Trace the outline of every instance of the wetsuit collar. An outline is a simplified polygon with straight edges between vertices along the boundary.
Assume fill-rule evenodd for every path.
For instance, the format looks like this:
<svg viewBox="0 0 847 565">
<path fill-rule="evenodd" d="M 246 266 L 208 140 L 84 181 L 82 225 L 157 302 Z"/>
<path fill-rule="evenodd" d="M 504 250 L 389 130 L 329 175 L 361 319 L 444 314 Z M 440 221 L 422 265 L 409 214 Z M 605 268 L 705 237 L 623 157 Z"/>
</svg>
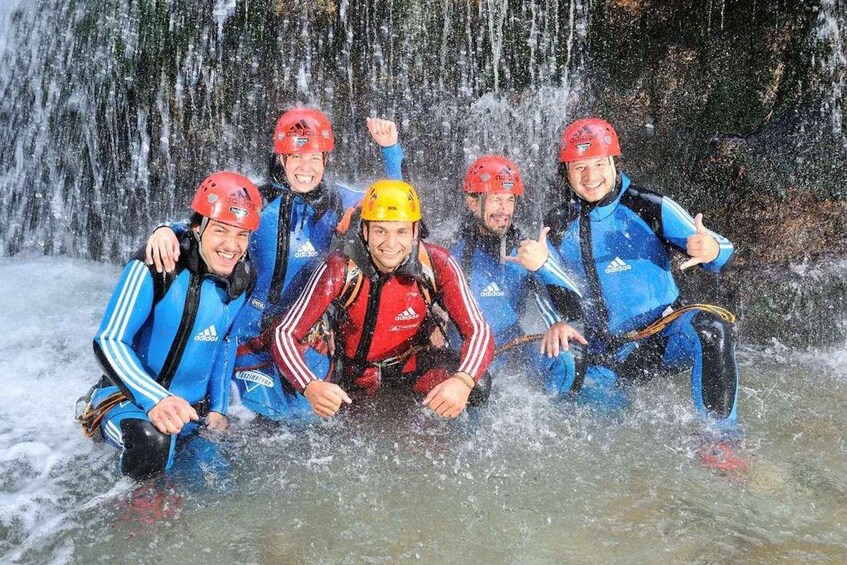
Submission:
<svg viewBox="0 0 847 565">
<path fill-rule="evenodd" d="M 281 181 L 274 179 L 266 186 L 264 193 L 266 200 L 271 201 L 284 194 L 288 193 L 295 199 L 299 199 L 312 207 L 317 217 L 319 217 L 332 208 L 332 195 L 329 189 L 325 178 L 311 191 L 306 193 L 294 192 L 286 180 Z"/>
</svg>

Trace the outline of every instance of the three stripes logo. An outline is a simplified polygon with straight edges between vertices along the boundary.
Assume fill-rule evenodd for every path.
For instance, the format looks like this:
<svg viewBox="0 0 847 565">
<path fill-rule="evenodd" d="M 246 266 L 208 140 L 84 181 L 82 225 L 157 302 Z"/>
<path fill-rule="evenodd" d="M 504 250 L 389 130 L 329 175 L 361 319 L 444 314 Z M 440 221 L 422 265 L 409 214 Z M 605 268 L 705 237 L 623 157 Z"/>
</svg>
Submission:
<svg viewBox="0 0 847 565">
<path fill-rule="evenodd" d="M 631 270 L 632 266 L 628 264 L 618 257 L 616 257 L 607 267 L 604 272 L 607 274 L 624 271 Z"/>
<path fill-rule="evenodd" d="M 492 282 L 480 292 L 481 297 L 501 297 L 505 296 L 505 293 L 499 286 L 496 282 Z"/>
<path fill-rule="evenodd" d="M 285 132 L 284 136 L 294 138 L 295 143 L 300 147 L 304 146 L 309 142 L 310 138 L 315 137 L 316 133 L 315 130 L 309 122 L 304 119 L 295 124 Z"/>
<path fill-rule="evenodd" d="M 309 258 L 317 256 L 318 252 L 310 241 L 306 241 L 295 253 L 295 258 L 302 258 L 309 257 Z"/>
<path fill-rule="evenodd" d="M 398 321 L 402 321 L 413 320 L 419 318 L 419 314 L 411 307 L 409 307 L 394 318 Z"/>
<path fill-rule="evenodd" d="M 218 341 L 218 335 L 215 326 L 213 324 L 196 335 L 194 339 L 196 341 L 204 341 L 213 342 Z"/>
</svg>

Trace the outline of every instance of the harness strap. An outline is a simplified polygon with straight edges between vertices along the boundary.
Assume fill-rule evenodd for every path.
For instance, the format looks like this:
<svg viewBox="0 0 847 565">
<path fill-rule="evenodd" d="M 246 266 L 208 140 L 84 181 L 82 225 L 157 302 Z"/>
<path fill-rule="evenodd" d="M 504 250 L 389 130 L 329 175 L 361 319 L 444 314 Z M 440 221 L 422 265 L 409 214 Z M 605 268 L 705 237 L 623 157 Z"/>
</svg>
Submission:
<svg viewBox="0 0 847 565">
<path fill-rule="evenodd" d="M 418 259 L 421 269 L 422 276 L 418 280 L 419 289 L 427 307 L 432 305 L 438 290 L 434 270 L 430 256 L 424 245 L 418 244 Z M 364 274 L 352 258 L 348 258 L 344 284 L 336 300 L 345 308 L 350 306 L 356 299 L 361 289 L 364 278 Z"/>
<path fill-rule="evenodd" d="M 732 312 L 719 306 L 708 304 L 691 304 L 672 311 L 640 330 L 633 330 L 624 334 L 617 339 L 613 338 L 611 342 L 620 345 L 628 342 L 640 340 L 658 333 L 679 317 L 688 312 L 697 310 L 712 313 L 728 323 L 735 323 L 737 318 Z M 495 356 L 515 348 L 527 343 L 541 340 L 545 334 L 541 333 L 516 337 L 494 351 Z"/>
<path fill-rule="evenodd" d="M 348 261 L 345 273 L 345 281 L 341 292 L 337 300 L 342 304 L 344 308 L 348 307 L 356 298 L 361 288 L 364 276 L 361 270 L 353 260 L 348 258 Z"/>
<path fill-rule="evenodd" d="M 106 397 L 97 407 L 92 407 L 90 398 L 78 420 L 83 429 L 83 432 L 87 438 L 90 438 L 96 433 L 100 426 L 102 420 L 105 415 L 110 409 L 124 401 L 128 400 L 127 396 L 122 392 L 118 391 Z"/>
<path fill-rule="evenodd" d="M 732 312 L 719 306 L 708 304 L 691 304 L 672 311 L 640 330 L 633 330 L 624 334 L 624 338 L 628 341 L 636 341 L 657 334 L 679 317 L 688 312 L 697 310 L 713 314 L 728 323 L 735 323 L 736 317 Z"/>
<path fill-rule="evenodd" d="M 117 405 L 130 399 L 121 391 L 116 391 L 107 397 L 95 407 L 92 406 L 90 397 L 82 413 L 77 419 L 83 428 L 83 432 L 88 439 L 94 436 L 101 426 L 102 420 L 109 411 Z M 209 414 L 209 401 L 205 398 L 192 406 L 202 419 Z"/>
<path fill-rule="evenodd" d="M 438 291 L 436 280 L 435 273 L 429 253 L 421 242 L 418 246 L 418 260 L 421 267 L 423 277 L 425 284 L 419 286 L 427 306 L 431 306 Z"/>
<path fill-rule="evenodd" d="M 183 313 L 175 336 L 158 378 L 159 383 L 165 390 L 169 388 L 181 360 L 198 312 L 200 296 L 201 276 L 192 272 L 189 279 Z"/>
</svg>

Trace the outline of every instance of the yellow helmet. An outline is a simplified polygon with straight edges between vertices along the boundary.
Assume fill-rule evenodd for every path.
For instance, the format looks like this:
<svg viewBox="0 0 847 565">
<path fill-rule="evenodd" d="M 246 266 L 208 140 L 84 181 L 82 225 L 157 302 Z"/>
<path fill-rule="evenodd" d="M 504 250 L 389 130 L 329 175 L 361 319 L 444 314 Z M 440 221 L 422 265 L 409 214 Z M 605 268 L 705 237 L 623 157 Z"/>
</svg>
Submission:
<svg viewBox="0 0 847 565">
<path fill-rule="evenodd" d="M 420 202 L 415 190 L 412 186 L 405 182 L 398 180 L 380 180 L 371 185 L 366 192 L 362 202 L 361 219 L 369 221 L 407 221 L 418 222 L 421 218 Z"/>
</svg>

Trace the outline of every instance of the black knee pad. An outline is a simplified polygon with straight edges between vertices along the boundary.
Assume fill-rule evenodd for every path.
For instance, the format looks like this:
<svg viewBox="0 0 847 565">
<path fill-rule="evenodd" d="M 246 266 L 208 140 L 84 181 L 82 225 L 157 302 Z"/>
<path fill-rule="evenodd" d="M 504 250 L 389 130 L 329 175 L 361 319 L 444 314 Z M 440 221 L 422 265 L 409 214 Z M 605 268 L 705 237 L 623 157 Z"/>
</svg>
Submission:
<svg viewBox="0 0 847 565">
<path fill-rule="evenodd" d="M 735 339 L 734 328 L 727 322 L 708 312 L 700 312 L 692 319 L 692 325 L 700 339 L 702 350 L 702 375 L 701 379 L 703 400 L 706 409 L 718 417 L 727 417 L 732 410 L 737 392 L 738 373 L 735 352 Z"/>
<path fill-rule="evenodd" d="M 468 398 L 468 406 L 475 407 L 484 405 L 488 401 L 491 391 L 492 378 L 490 374 L 487 370 L 482 378 L 478 381 L 472 390 Z"/>
<path fill-rule="evenodd" d="M 160 432 L 148 421 L 137 419 L 124 419 L 120 424 L 123 438 L 124 448 L 121 460 L 121 473 L 139 481 L 164 472 L 167 465 L 171 444 L 171 436 Z"/>
</svg>

